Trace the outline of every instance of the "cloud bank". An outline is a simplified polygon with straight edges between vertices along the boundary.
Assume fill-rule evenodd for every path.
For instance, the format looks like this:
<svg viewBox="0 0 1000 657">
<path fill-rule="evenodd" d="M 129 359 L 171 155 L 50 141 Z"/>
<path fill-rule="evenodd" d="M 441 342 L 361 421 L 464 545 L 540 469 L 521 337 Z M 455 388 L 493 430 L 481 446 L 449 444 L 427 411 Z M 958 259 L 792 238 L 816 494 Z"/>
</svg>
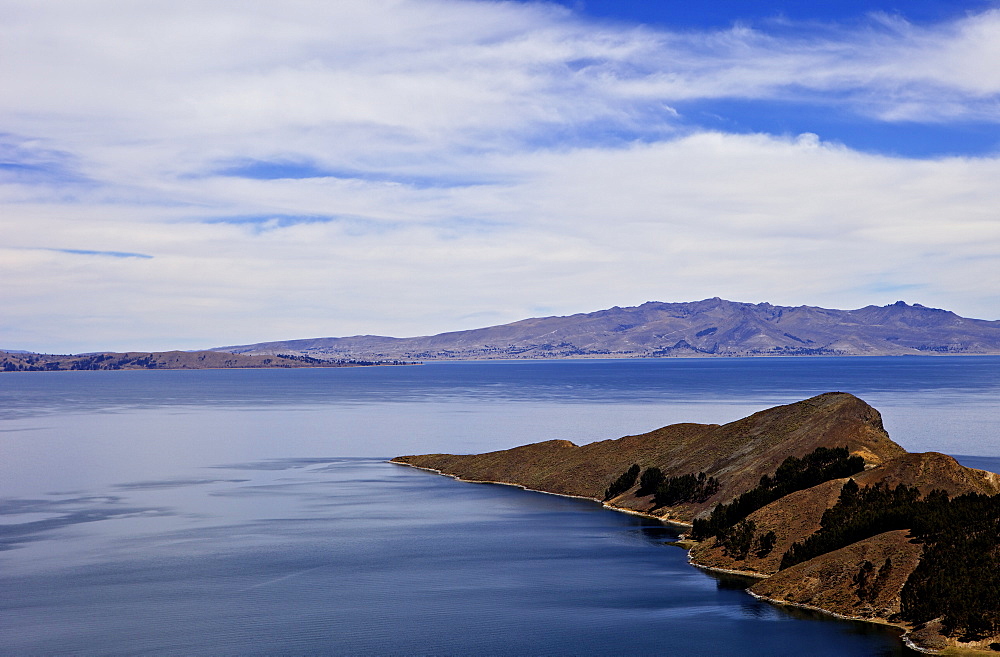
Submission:
<svg viewBox="0 0 1000 657">
<path fill-rule="evenodd" d="M 939 126 L 1000 124 L 1000 11 L 986 11 L 944 24 L 917 26 L 880 14 L 856 25 L 735 26 L 728 30 L 678 31 L 596 22 L 555 5 L 444 0 L 129 3 L 103 0 L 51 3 L 0 0 L 0 118 L 0 275 L 0 347 L 60 351 L 191 348 L 275 339 L 368 333 L 416 335 L 653 300 L 680 301 L 711 297 L 847 308 L 905 299 L 988 319 L 1000 319 L 1000 185 L 1000 160 L 994 154 L 917 158 L 844 145 L 826 134 L 727 131 L 709 116 L 715 102 L 768 102 L 793 113 L 806 104 L 860 125 Z"/>
</svg>

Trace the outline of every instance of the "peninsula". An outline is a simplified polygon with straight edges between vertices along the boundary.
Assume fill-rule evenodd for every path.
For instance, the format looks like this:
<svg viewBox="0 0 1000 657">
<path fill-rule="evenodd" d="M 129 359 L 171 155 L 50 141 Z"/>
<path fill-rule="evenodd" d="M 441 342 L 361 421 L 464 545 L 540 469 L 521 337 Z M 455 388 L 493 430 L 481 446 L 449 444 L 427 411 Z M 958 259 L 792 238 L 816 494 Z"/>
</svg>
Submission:
<svg viewBox="0 0 1000 657">
<path fill-rule="evenodd" d="M 671 303 L 649 302 L 633 307 L 619 307 L 567 316 L 532 318 L 497 326 L 418 337 L 400 338 L 371 335 L 290 340 L 215 348 L 223 352 L 261 355 L 292 354 L 315 357 L 373 360 L 477 360 L 500 359 L 714 357 L 801 356 L 868 356 L 960 354 L 1000 354 L 1000 322 L 960 317 L 953 312 L 900 301 L 886 306 L 868 306 L 854 310 L 837 310 L 808 306 L 786 307 L 763 303 L 740 303 L 714 298 L 695 302 Z"/>
<path fill-rule="evenodd" d="M 909 453 L 889 438 L 877 410 L 850 394 L 836 392 L 769 409 L 725 425 L 675 424 L 647 433 L 578 446 L 566 440 L 553 440 L 480 455 L 433 454 L 396 457 L 391 462 L 434 471 L 466 481 L 508 484 L 539 491 L 591 499 L 617 510 L 646 515 L 686 527 L 682 544 L 695 566 L 759 578 L 748 593 L 774 603 L 801 606 L 852 619 L 897 625 L 908 644 L 924 652 L 1000 651 L 1000 475 L 962 466 L 949 456 L 937 453 Z"/>
</svg>

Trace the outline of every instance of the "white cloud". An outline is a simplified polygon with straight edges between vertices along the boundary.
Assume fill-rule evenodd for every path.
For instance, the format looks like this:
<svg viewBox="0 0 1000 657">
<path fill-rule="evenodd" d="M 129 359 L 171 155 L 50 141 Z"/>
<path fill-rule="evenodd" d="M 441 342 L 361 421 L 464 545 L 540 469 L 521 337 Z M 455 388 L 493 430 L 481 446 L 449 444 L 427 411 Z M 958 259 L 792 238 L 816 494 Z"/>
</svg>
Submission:
<svg viewBox="0 0 1000 657">
<path fill-rule="evenodd" d="M 890 20 L 859 31 L 830 29 L 805 39 L 741 28 L 709 33 L 669 33 L 588 23 L 557 7 L 511 3 L 439 1 L 141 3 L 84 0 L 60 4 L 0 0 L 0 125 L 2 213 L 0 347 L 58 350 L 188 347 L 284 338 L 373 332 L 409 335 L 475 326 L 485 316 L 514 321 L 541 307 L 570 313 L 651 300 L 686 300 L 718 295 L 741 300 L 848 307 L 888 301 L 878 290 L 913 285 L 917 301 L 979 316 L 996 316 L 1000 258 L 996 158 L 911 160 L 858 153 L 816 136 L 731 135 L 692 128 L 672 107 L 686 99 L 801 99 L 887 119 L 999 119 L 996 62 L 1000 12 L 988 12 L 946 25 L 918 28 Z M 255 162 L 298 165 L 330 175 L 266 180 L 226 175 L 224 170 Z M 149 259 L 60 251 L 151 254 Z"/>
</svg>

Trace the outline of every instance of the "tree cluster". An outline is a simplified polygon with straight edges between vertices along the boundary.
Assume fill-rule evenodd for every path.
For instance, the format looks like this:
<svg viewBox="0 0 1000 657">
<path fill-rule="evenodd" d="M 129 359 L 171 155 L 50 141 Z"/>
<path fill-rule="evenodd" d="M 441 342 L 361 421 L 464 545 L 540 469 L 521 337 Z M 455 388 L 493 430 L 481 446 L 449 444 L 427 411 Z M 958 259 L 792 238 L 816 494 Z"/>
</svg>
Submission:
<svg viewBox="0 0 1000 657">
<path fill-rule="evenodd" d="M 776 541 L 776 535 L 772 530 L 758 535 L 756 525 L 752 520 L 744 519 L 732 527 L 728 528 L 717 537 L 717 541 L 726 555 L 737 560 L 743 560 L 752 552 L 759 558 L 763 558 L 772 552 Z"/>
<path fill-rule="evenodd" d="M 1000 495 L 989 496 L 972 493 L 950 499 L 944 491 L 936 490 L 921 498 L 918 489 L 900 485 L 894 488 L 883 485 L 860 488 L 853 479 L 845 484 L 836 505 L 824 513 L 820 530 L 800 543 L 794 543 L 782 558 L 781 569 L 887 531 L 909 528 L 912 539 L 925 545 L 921 561 L 902 588 L 900 619 L 921 624 L 941 617 L 943 631 L 949 635 L 960 635 L 964 639 L 977 639 L 1000 632 Z M 873 580 L 870 572 L 859 572 L 855 579 L 860 599 L 872 601 L 879 583 L 889 575 L 882 570 L 892 566 L 886 562 Z"/>
<path fill-rule="evenodd" d="M 859 600 L 856 604 L 869 603 L 874 603 L 878 595 L 884 587 L 893 569 L 891 557 L 888 557 L 876 573 L 874 563 L 866 559 L 862 563 L 857 574 L 851 580 L 856 588 L 856 594 Z"/>
<path fill-rule="evenodd" d="M 721 485 L 719 481 L 713 477 L 709 477 L 703 472 L 670 477 L 666 477 L 658 467 L 650 467 L 643 472 L 639 480 L 640 485 L 636 492 L 637 496 L 654 495 L 654 509 L 666 506 L 671 506 L 684 503 L 697 503 L 704 502 L 719 490 Z"/>
<path fill-rule="evenodd" d="M 654 508 L 669 506 L 684 503 L 700 503 L 706 501 L 719 490 L 721 485 L 719 481 L 713 477 L 708 477 L 705 472 L 699 472 L 698 475 L 690 474 L 666 478 L 658 484 L 654 492 Z"/>
<path fill-rule="evenodd" d="M 850 476 L 864 470 L 864 460 L 859 456 L 850 456 L 847 447 L 830 448 L 820 447 L 801 458 L 792 456 L 785 459 L 779 466 L 773 476 L 763 475 L 760 480 L 758 486 L 742 494 L 729 503 L 717 505 L 708 518 L 698 518 L 694 520 L 692 536 L 698 540 L 721 536 L 753 512 L 790 493 L 812 487 L 829 480 Z"/>
<path fill-rule="evenodd" d="M 783 569 L 884 532 L 912 527 L 915 516 L 925 504 L 921 503 L 919 490 L 901 484 L 894 488 L 881 484 L 860 489 L 854 480 L 850 479 L 843 487 L 837 503 L 822 514 L 821 529 L 802 541 L 794 543 L 783 556 L 780 566 Z"/>
<path fill-rule="evenodd" d="M 651 467 L 643 471 L 639 481 L 639 487 L 636 492 L 636 496 L 644 496 L 654 494 L 660 484 L 664 482 L 666 478 L 660 469 L 656 467 Z"/>
<path fill-rule="evenodd" d="M 606 490 L 604 500 L 606 501 L 623 493 L 630 489 L 635 483 L 639 476 L 640 468 L 639 464 L 634 464 L 624 473 L 617 478 Z"/>
<path fill-rule="evenodd" d="M 1000 495 L 991 496 L 968 494 L 949 500 L 942 494 L 922 508 L 914 519 L 911 535 L 927 546 L 918 566 L 908 579 L 901 593 L 901 614 L 905 620 L 918 623 L 941 617 L 944 633 L 951 635 L 960 634 L 964 639 L 976 639 L 1000 633 Z"/>
</svg>

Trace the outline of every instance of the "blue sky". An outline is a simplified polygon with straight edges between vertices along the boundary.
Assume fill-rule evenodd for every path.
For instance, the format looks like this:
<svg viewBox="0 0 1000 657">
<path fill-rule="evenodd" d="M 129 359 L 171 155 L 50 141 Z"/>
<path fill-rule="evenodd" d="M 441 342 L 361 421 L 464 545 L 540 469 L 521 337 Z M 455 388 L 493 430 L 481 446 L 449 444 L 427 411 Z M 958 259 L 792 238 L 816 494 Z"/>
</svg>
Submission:
<svg viewBox="0 0 1000 657">
<path fill-rule="evenodd" d="M 944 122 L 921 120 L 917 117 L 898 121 L 875 120 L 861 110 L 838 110 L 836 94 L 825 93 L 816 95 L 804 94 L 789 99 L 738 97 L 688 100 L 675 105 L 689 127 L 744 133 L 795 134 L 810 132 L 861 151 L 911 157 L 930 157 L 954 155 L 990 155 L 1000 150 L 1000 134 L 994 120 L 974 118 Z M 643 25 L 653 30 L 719 31 L 739 25 L 797 39 L 820 38 L 839 28 L 880 31 L 879 22 L 900 23 L 929 28 L 996 8 L 997 2 L 888 1 L 865 0 L 811 3 L 792 0 L 781 2 L 726 1 L 694 3 L 665 0 L 650 2 L 625 2 L 613 0 L 565 0 L 556 3 L 588 18 L 625 25 Z"/>
<path fill-rule="evenodd" d="M 0 202 L 1 348 L 53 351 L 194 348 L 277 339 L 360 334 L 419 335 L 656 300 L 684 301 L 716 296 L 741 301 L 848 308 L 904 300 L 1000 320 L 1000 2 L 676 2 L 424 0 L 150 1 L 78 0 L 72 4 L 0 0 Z"/>
<path fill-rule="evenodd" d="M 555 3 L 592 18 L 642 24 L 672 30 L 685 28 L 695 30 L 728 28 L 735 23 L 755 24 L 790 23 L 799 31 L 806 24 L 821 24 L 840 23 L 849 25 L 866 22 L 869 14 L 880 13 L 900 17 L 914 24 L 931 24 L 963 17 L 971 13 L 981 12 L 996 7 L 990 0 L 959 2 L 940 0 L 843 0 L 820 2 L 806 2 L 791 0 L 762 2 L 753 0 L 718 0 L 700 3 L 692 3 L 679 0 L 655 0 L 646 2 L 622 0 L 562 0 Z"/>
</svg>

